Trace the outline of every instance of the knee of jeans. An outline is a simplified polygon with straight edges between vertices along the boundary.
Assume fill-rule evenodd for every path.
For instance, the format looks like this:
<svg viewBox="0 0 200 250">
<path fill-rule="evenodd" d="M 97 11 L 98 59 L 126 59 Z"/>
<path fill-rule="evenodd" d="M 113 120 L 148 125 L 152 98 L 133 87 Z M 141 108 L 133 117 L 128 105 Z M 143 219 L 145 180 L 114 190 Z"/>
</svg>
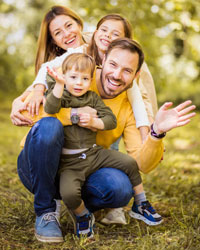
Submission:
<svg viewBox="0 0 200 250">
<path fill-rule="evenodd" d="M 129 201 L 133 195 L 133 191 L 132 186 L 128 177 L 126 174 L 119 170 L 110 168 L 102 168 L 91 175 L 87 180 L 84 186 L 84 197 L 88 196 L 95 197 L 102 201 L 105 204 L 102 206 L 113 207 L 125 206 Z"/>
<path fill-rule="evenodd" d="M 46 145 L 51 145 L 51 143 L 59 143 L 59 142 L 63 144 L 64 140 L 64 133 L 63 126 L 60 121 L 56 118 L 52 117 L 47 117 L 43 118 L 34 125 L 31 131 L 33 137 L 37 138 L 39 146 L 43 144 Z"/>
</svg>

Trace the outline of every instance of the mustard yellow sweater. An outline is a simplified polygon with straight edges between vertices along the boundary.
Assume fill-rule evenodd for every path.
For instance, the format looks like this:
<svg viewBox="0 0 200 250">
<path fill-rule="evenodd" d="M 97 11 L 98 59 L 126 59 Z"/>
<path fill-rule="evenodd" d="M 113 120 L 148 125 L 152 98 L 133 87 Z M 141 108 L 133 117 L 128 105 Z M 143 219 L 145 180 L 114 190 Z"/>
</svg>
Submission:
<svg viewBox="0 0 200 250">
<path fill-rule="evenodd" d="M 140 169 L 143 173 L 147 173 L 154 169 L 159 163 L 163 155 L 164 148 L 163 143 L 161 139 L 157 139 L 149 135 L 146 141 L 142 144 L 139 130 L 136 127 L 135 121 L 132 109 L 127 97 L 127 93 L 123 91 L 123 93 L 116 97 L 112 99 L 103 99 L 104 103 L 111 108 L 117 119 L 117 126 L 115 129 L 107 131 L 98 131 L 97 136 L 97 144 L 107 148 L 114 142 L 122 135 L 127 153 L 131 156 L 136 159 Z M 64 126 L 71 125 L 70 115 L 71 108 L 62 108 L 57 114 L 53 115 L 49 115 L 44 112 L 43 106 L 41 105 L 39 115 L 34 117 L 30 117 L 27 112 L 23 112 L 23 114 L 31 119 L 35 122 L 39 120 L 44 117 L 53 116 L 60 120 Z M 94 78 L 90 89 L 95 92 L 99 95 L 97 87 L 95 78 Z M 23 146 L 25 141 L 25 137 L 21 142 L 21 146 Z"/>
</svg>

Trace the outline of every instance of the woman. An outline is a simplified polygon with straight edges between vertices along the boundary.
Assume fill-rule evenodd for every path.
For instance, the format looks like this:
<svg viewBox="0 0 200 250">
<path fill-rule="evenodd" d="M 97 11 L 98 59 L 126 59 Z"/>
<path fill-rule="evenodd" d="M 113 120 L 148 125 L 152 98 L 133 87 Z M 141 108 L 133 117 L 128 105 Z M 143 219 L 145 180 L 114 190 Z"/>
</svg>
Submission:
<svg viewBox="0 0 200 250">
<path fill-rule="evenodd" d="M 58 219 L 58 213 L 55 198 L 60 199 L 57 185 L 56 178 L 63 141 L 63 127 L 59 121 L 52 117 L 47 117 L 36 123 L 30 131 L 26 139 L 25 147 L 21 152 L 18 158 L 18 172 L 21 180 L 27 189 L 34 194 L 34 206 L 36 214 L 35 233 L 38 240 L 45 242 L 62 242 L 63 238 Z M 46 15 L 41 26 L 39 39 L 40 44 L 37 55 L 36 66 L 36 72 L 39 65 L 44 61 L 54 57 L 63 50 L 82 45 L 84 42 L 81 35 L 82 27 L 82 23 L 75 13 L 68 9 L 61 6 L 54 6 Z M 91 175 L 87 181 L 83 189 L 83 197 L 85 197 L 85 205 L 92 211 L 105 207 L 125 206 L 132 196 L 132 190 L 131 185 L 126 175 L 114 169 L 102 169 Z M 25 108 L 23 101 L 25 97 L 31 91 L 25 91 L 23 95 L 16 99 L 13 103 L 15 110 L 11 113 L 11 118 L 14 124 L 19 125 L 29 124 L 31 120 L 21 120 L 21 115 L 19 111 Z M 34 88 L 35 93 L 39 92 L 38 96 L 42 96 L 44 91 L 44 87 L 38 84 L 38 89 Z"/>
</svg>

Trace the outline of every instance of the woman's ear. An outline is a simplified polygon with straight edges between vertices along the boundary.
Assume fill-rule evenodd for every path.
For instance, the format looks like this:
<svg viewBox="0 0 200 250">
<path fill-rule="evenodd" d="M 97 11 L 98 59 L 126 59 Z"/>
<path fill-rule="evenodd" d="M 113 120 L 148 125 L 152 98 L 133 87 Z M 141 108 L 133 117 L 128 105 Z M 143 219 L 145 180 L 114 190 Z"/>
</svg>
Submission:
<svg viewBox="0 0 200 250">
<path fill-rule="evenodd" d="M 136 79 L 140 76 L 141 70 L 139 70 L 135 75 L 134 79 Z"/>
</svg>

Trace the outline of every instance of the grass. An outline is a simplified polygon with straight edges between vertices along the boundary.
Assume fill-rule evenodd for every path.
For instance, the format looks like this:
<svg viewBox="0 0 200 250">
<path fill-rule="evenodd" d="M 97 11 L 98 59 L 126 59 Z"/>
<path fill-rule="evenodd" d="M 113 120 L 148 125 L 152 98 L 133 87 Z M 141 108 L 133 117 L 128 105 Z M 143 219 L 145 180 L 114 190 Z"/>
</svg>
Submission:
<svg viewBox="0 0 200 250">
<path fill-rule="evenodd" d="M 96 222 L 95 234 L 96 232 L 96 241 L 89 243 L 77 240 L 73 235 L 73 227 L 70 219 L 64 211 L 62 213 L 61 223 L 65 238 L 65 242 L 60 244 L 44 244 L 37 241 L 34 237 L 34 226 L 35 216 L 33 208 L 33 197 L 23 186 L 18 178 L 16 165 L 17 157 L 20 151 L 19 144 L 20 140 L 28 129 L 16 127 L 11 124 L 9 116 L 11 103 L 6 101 L 1 105 L 0 112 L 0 215 L 0 249 L 4 250 L 13 249 L 27 250 L 32 249 L 60 249 L 64 250 L 71 249 L 83 249 L 92 250 L 96 249 L 107 250 L 129 250 L 133 249 L 146 250 L 180 250 L 185 249 L 192 250 L 196 250 L 200 249 L 200 149 L 200 116 L 198 114 L 189 125 L 170 132 L 165 140 L 166 151 L 162 163 L 151 173 L 143 176 L 144 184 L 147 196 L 151 202 L 164 219 L 164 223 L 155 227 L 150 227 L 143 223 L 130 218 L 126 213 L 127 219 L 129 224 L 124 226 L 105 226 Z M 124 209 L 128 210 L 131 204 Z"/>
</svg>

